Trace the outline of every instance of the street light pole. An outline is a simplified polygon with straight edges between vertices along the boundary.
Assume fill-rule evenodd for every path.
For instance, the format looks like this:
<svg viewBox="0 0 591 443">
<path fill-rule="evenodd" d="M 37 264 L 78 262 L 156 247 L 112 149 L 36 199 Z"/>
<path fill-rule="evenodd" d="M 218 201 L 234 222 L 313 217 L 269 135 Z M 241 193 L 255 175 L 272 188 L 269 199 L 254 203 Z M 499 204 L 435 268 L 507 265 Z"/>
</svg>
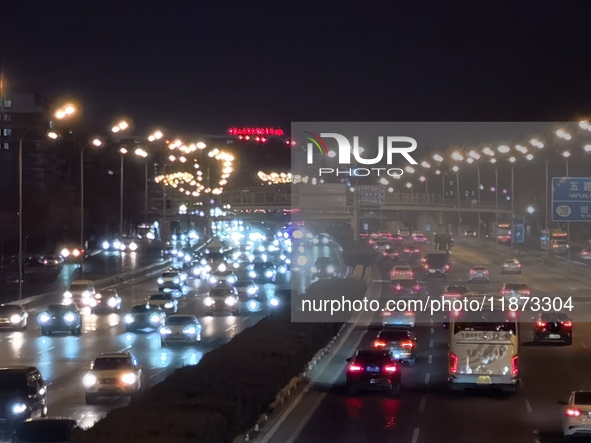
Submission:
<svg viewBox="0 0 591 443">
<path fill-rule="evenodd" d="M 120 152 L 120 205 L 119 234 L 120 239 L 123 234 L 123 225 L 124 191 L 124 152 Z"/>
<path fill-rule="evenodd" d="M 514 163 L 511 163 L 511 228 L 512 226 L 511 233 L 511 248 L 513 252 L 515 245 L 515 228 L 514 223 L 515 215 L 514 206 L 515 202 L 514 185 Z"/>
<path fill-rule="evenodd" d="M 498 245 L 499 241 L 498 230 L 498 224 L 499 202 L 499 192 L 498 185 L 499 187 L 498 178 L 498 166 L 495 166 L 495 198 L 496 202 L 495 219 L 495 227 L 494 231 L 496 238 L 496 244 Z"/>
<path fill-rule="evenodd" d="M 80 167 L 81 183 L 80 206 L 80 247 L 82 251 L 80 255 L 80 265 L 79 274 L 82 278 L 85 250 L 86 250 L 84 242 L 84 151 L 85 149 L 83 145 L 80 150 Z"/>
<path fill-rule="evenodd" d="M 26 136 L 34 127 L 29 127 L 24 131 L 19 140 L 18 166 L 19 188 L 19 208 L 18 212 L 19 228 L 19 242 L 18 263 L 19 271 L 18 269 L 19 281 L 19 300 L 21 300 L 23 295 L 24 272 L 23 265 L 23 144 Z"/>
<path fill-rule="evenodd" d="M 477 231 L 478 239 L 482 238 L 481 237 L 481 214 L 480 210 L 481 202 L 481 181 L 480 166 L 478 163 L 477 168 L 477 190 L 478 218 L 478 226 Z"/>
<path fill-rule="evenodd" d="M 549 161 L 547 158 L 545 161 L 545 182 L 546 180 L 545 189 L 545 230 L 549 230 Z"/>
<path fill-rule="evenodd" d="M 144 212 L 144 222 L 147 226 L 148 218 L 148 161 L 146 158 L 145 165 L 145 191 Z"/>
<path fill-rule="evenodd" d="M 445 178 L 446 174 L 444 171 L 442 174 L 442 203 L 445 204 Z"/>
<path fill-rule="evenodd" d="M 456 175 L 457 195 L 458 215 L 458 222 L 457 226 L 458 234 L 458 236 L 460 231 L 461 217 L 461 209 L 460 188 L 459 175 L 459 171 L 460 170 L 456 171 Z"/>
</svg>

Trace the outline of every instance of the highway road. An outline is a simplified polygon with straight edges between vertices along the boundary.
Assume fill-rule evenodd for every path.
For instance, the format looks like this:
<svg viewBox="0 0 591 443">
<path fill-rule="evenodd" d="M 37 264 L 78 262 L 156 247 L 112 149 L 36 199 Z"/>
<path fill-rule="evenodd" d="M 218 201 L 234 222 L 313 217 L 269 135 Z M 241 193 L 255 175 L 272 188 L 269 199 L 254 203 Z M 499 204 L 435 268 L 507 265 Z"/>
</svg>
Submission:
<svg viewBox="0 0 591 443">
<path fill-rule="evenodd" d="M 576 280 L 531 267 L 525 267 L 523 275 L 511 276 L 500 275 L 499 264 L 509 254 L 462 240 L 453 250 L 449 283 L 466 283 L 469 268 L 476 265 L 490 266 L 491 284 L 471 284 L 472 289 L 484 292 L 498 292 L 503 282 L 524 282 L 529 284 L 533 295 L 575 297 L 575 308 L 571 315 L 574 320 L 574 341 L 572 346 L 535 346 L 531 344 L 533 323 L 530 316 L 523 317 L 520 325 L 521 343 L 521 383 L 517 394 L 510 395 L 492 392 L 451 393 L 446 389 L 448 332 L 438 323 L 431 324 L 429 314 L 420 314 L 416 328 L 418 356 L 415 367 L 402 367 L 403 390 L 400 399 L 387 398 L 380 393 L 369 393 L 347 398 L 344 389 L 346 358 L 352 356 L 357 348 L 368 348 L 377 333 L 376 328 L 368 327 L 372 314 L 364 317 L 317 368 L 307 389 L 273 419 L 257 441 L 268 443 L 323 443 L 328 441 L 348 443 L 371 442 L 437 443 L 451 441 L 455 443 L 527 443 L 562 442 L 561 421 L 562 408 L 557 401 L 567 399 L 571 390 L 591 388 L 591 313 L 590 282 Z M 373 269 L 372 297 L 384 297 L 389 291 L 388 284 L 379 282 L 381 277 L 378 269 Z M 429 295 L 440 295 L 445 283 L 425 283 Z"/>
<path fill-rule="evenodd" d="M 155 262 L 161 260 L 157 257 L 148 257 L 141 248 L 136 252 L 125 252 L 121 254 L 119 252 L 97 251 L 97 254 L 86 258 L 84 262 L 84 273 L 83 278 L 92 280 L 96 280 L 117 274 L 134 270 Z M 68 287 L 71 280 L 79 278 L 78 273 L 79 265 L 72 263 L 65 263 L 57 278 L 51 282 L 41 282 L 26 278 L 23 287 L 23 295 L 25 298 L 44 293 L 56 291 L 63 291 Z M 9 302 L 18 299 L 18 283 L 0 284 L 0 302 Z"/>
<path fill-rule="evenodd" d="M 249 313 L 245 308 L 240 316 L 204 317 L 203 298 L 208 292 L 209 286 L 198 280 L 190 280 L 191 292 L 180 299 L 179 313 L 191 313 L 199 318 L 203 326 L 203 340 L 198 346 L 190 347 L 161 348 L 159 333 L 126 333 L 121 318 L 133 305 L 143 303 L 147 296 L 157 292 L 156 275 L 136 284 L 120 287 L 119 292 L 123 299 L 123 307 L 120 313 L 104 315 L 85 314 L 83 320 L 83 333 L 81 337 L 55 335 L 42 337 L 35 320 L 37 315 L 45 306 L 34 305 L 29 312 L 31 321 L 26 332 L 0 332 L 0 366 L 23 365 L 37 366 L 49 383 L 48 396 L 49 415 L 76 418 L 84 428 L 90 426 L 107 413 L 110 409 L 124 405 L 126 401 L 116 401 L 106 404 L 89 406 L 85 404 L 82 378 L 91 361 L 101 352 L 130 351 L 135 355 L 143 369 L 145 388 L 162 380 L 170 373 L 181 366 L 197 364 L 205 353 L 225 343 L 243 330 L 259 321 L 266 313 Z M 272 295 L 277 287 L 289 287 L 289 277 L 281 276 L 275 284 L 267 284 L 262 287 L 267 295 Z M 326 249 L 315 246 L 305 251 L 313 257 L 326 254 Z M 337 251 L 331 247 L 331 256 L 338 262 Z M 309 273 L 306 284 L 310 284 Z"/>
</svg>

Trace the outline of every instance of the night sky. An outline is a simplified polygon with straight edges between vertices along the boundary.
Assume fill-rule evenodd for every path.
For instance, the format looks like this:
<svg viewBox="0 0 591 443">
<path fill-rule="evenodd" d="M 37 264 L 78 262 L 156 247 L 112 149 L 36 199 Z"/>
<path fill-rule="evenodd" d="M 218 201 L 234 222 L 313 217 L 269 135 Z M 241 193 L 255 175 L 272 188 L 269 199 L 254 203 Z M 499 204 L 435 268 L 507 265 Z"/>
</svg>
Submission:
<svg viewBox="0 0 591 443">
<path fill-rule="evenodd" d="M 522 1 L 485 3 L 432 1 L 321 2 L 127 1 L 18 1 L 2 8 L 1 25 L 2 64 L 10 89 L 38 91 L 51 98 L 65 93 L 81 99 L 86 116 L 106 124 L 116 115 L 131 115 L 141 129 L 161 125 L 174 132 L 217 133 L 232 125 L 289 126 L 291 121 L 353 120 L 404 121 L 569 120 L 591 113 L 591 52 L 588 23 L 591 6 L 588 2 Z"/>
</svg>

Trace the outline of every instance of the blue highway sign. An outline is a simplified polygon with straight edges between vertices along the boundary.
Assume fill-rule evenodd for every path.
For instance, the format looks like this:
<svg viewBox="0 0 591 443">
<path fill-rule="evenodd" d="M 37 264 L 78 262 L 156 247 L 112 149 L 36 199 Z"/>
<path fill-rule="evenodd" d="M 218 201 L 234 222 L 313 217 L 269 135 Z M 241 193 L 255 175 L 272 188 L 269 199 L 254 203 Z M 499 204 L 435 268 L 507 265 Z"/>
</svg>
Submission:
<svg viewBox="0 0 591 443">
<path fill-rule="evenodd" d="M 552 180 L 552 222 L 591 222 L 591 177 L 554 177 Z"/>
</svg>

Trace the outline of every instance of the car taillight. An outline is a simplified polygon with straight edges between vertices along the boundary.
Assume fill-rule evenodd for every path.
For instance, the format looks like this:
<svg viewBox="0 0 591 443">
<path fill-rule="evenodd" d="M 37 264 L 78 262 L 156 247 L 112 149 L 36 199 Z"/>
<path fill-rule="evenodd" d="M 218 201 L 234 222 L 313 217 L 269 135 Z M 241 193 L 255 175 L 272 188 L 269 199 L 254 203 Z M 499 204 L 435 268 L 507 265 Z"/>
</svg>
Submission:
<svg viewBox="0 0 591 443">
<path fill-rule="evenodd" d="M 489 271 L 487 270 L 482 271 L 484 272 L 484 274 L 488 275 L 489 273 Z"/>
<path fill-rule="evenodd" d="M 514 356 L 511 361 L 512 376 L 513 375 L 515 376 L 519 374 L 519 358 L 518 356 Z"/>
<path fill-rule="evenodd" d="M 517 312 L 515 311 L 509 311 L 508 313 L 508 317 L 513 319 L 517 318 Z"/>
<path fill-rule="evenodd" d="M 402 288 L 403 287 L 399 284 L 397 284 L 395 288 L 397 290 L 401 290 Z"/>
<path fill-rule="evenodd" d="M 410 249 L 409 248 L 405 248 L 404 251 L 405 253 L 409 253 L 410 251 Z"/>
<path fill-rule="evenodd" d="M 381 340 L 376 340 L 372 343 L 372 347 L 375 348 L 382 348 L 386 347 L 387 343 L 385 341 Z"/>
<path fill-rule="evenodd" d="M 383 316 L 391 316 L 391 312 L 387 310 L 384 310 L 382 313 Z"/>
<path fill-rule="evenodd" d="M 414 272 L 412 271 L 409 273 L 410 277 L 410 278 L 414 278 Z"/>
<path fill-rule="evenodd" d="M 448 264 L 447 263 L 444 267 L 445 270 L 449 270 L 450 269 L 450 265 Z"/>
<path fill-rule="evenodd" d="M 527 289 L 522 291 L 525 295 L 529 296 L 531 294 L 531 290 Z"/>
<path fill-rule="evenodd" d="M 562 324 L 563 326 L 568 328 L 572 327 L 572 321 L 564 321 L 566 322 L 562 322 Z"/>
<path fill-rule="evenodd" d="M 444 293 L 445 296 L 452 297 L 458 297 L 461 295 L 458 293 Z"/>
<path fill-rule="evenodd" d="M 450 353 L 449 356 L 449 371 L 452 375 L 453 374 L 457 373 L 458 367 L 458 358 L 454 353 Z"/>
<path fill-rule="evenodd" d="M 383 370 L 387 373 L 395 373 L 397 370 L 397 366 L 393 364 L 386 364 L 388 365 L 384 365 Z"/>
<path fill-rule="evenodd" d="M 415 314 L 412 311 L 408 311 L 404 313 L 404 316 L 411 317 Z"/>
<path fill-rule="evenodd" d="M 425 270 L 429 269 L 429 266 L 426 264 L 423 265 L 423 266 Z"/>
<path fill-rule="evenodd" d="M 574 408 L 568 408 L 567 410 L 566 408 L 565 414 L 570 417 L 580 417 L 582 413 L 582 411 L 578 409 Z"/>
<path fill-rule="evenodd" d="M 546 322 L 541 321 L 537 321 L 536 323 L 536 327 L 537 326 L 541 328 L 546 326 Z"/>
<path fill-rule="evenodd" d="M 415 285 L 417 286 L 414 286 L 414 289 L 415 291 L 419 291 L 423 288 L 419 285 Z"/>
<path fill-rule="evenodd" d="M 404 341 L 399 344 L 403 347 L 402 348 L 408 349 L 410 348 L 410 349 L 414 348 L 415 344 L 414 342 L 409 340 L 410 341 Z"/>
<path fill-rule="evenodd" d="M 519 268 L 520 268 L 523 266 L 520 264 L 515 265 Z"/>
<path fill-rule="evenodd" d="M 501 291 L 501 294 L 504 295 L 508 295 L 512 293 L 512 291 L 507 289 L 505 289 Z"/>
<path fill-rule="evenodd" d="M 359 372 L 363 371 L 363 367 L 357 364 L 353 363 L 348 366 L 348 372 Z"/>
</svg>

